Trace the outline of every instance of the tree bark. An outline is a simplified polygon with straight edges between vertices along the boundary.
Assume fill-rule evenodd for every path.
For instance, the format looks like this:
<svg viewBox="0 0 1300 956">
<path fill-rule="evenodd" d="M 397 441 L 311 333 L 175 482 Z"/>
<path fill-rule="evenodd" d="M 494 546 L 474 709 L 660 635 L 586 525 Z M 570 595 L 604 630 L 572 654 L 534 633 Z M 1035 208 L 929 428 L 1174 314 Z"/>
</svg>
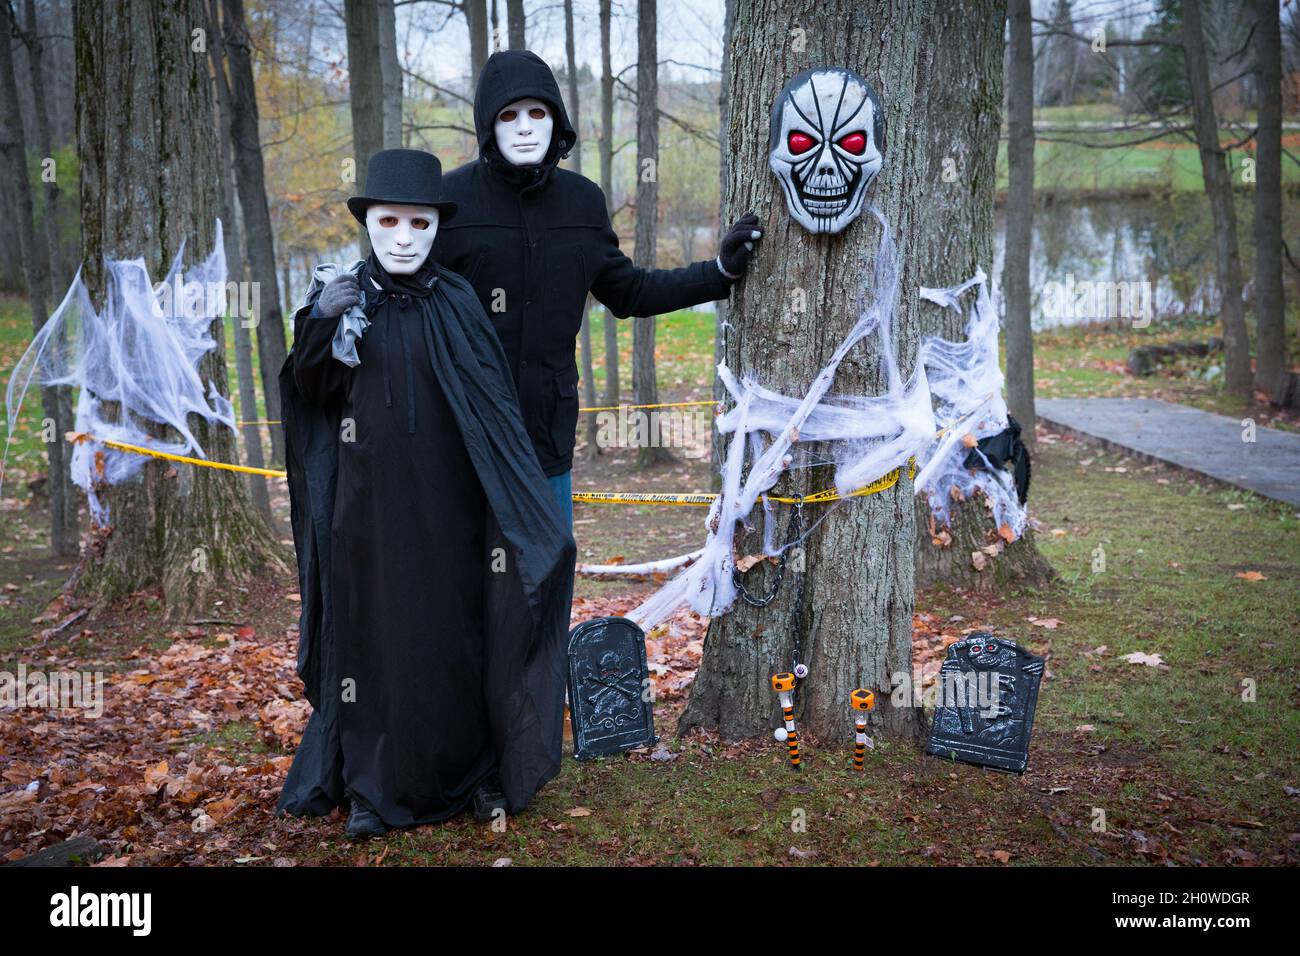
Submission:
<svg viewBox="0 0 1300 956">
<path fill-rule="evenodd" d="M 383 72 L 381 65 L 378 0 L 345 0 L 345 15 L 348 55 L 349 95 L 353 138 L 353 150 L 358 186 L 363 183 L 369 158 L 384 147 Z M 360 255 L 364 258 L 370 250 L 368 233 L 363 223 L 359 228 Z"/>
<path fill-rule="evenodd" d="M 104 259 L 142 257 L 152 276 L 162 276 L 184 240 L 191 261 L 211 251 L 217 207 L 218 158 L 206 57 L 192 47 L 192 29 L 206 21 L 201 0 L 77 0 L 75 7 L 78 154 L 81 162 L 82 273 L 93 302 L 102 302 L 105 284 Z M 112 524 L 95 528 L 70 587 L 76 595 L 98 605 L 142 589 L 161 589 L 170 622 L 211 610 L 210 600 L 230 597 L 230 589 L 270 570 L 288 571 L 292 566 L 288 553 L 242 492 L 242 486 L 234 472 L 149 459 L 139 480 L 103 490 Z M 188 424 L 211 461 L 234 461 L 234 433 L 194 415 Z M 224 396 L 228 391 L 221 319 L 214 319 L 210 330 L 217 346 L 203 356 L 197 368 L 203 381 Z"/>
<path fill-rule="evenodd" d="M 507 0 L 507 17 L 508 43 L 509 49 L 526 49 L 525 24 L 525 16 L 523 0 Z"/>
<path fill-rule="evenodd" d="M 634 262 L 641 268 L 653 269 L 656 264 L 658 197 L 658 159 L 657 0 L 638 0 L 637 127 L 636 206 Z M 658 402 L 655 358 L 656 317 L 646 316 L 633 318 L 633 387 L 636 405 L 650 405 Z M 652 438 L 638 449 L 637 464 L 641 468 L 672 459 L 670 453 Z M 650 428 L 652 436 L 658 429 Z"/>
<path fill-rule="evenodd" d="M 1008 8 L 1010 24 L 1010 52 L 1007 88 L 1008 136 L 1008 192 L 1006 210 L 1006 245 L 1002 282 L 1005 299 L 1006 384 L 1008 411 L 1022 424 L 1022 440 L 1032 448 L 1035 436 L 1036 416 L 1034 396 L 1033 342 L 1031 316 L 1030 268 L 1035 172 L 1034 160 L 1035 140 L 1033 125 L 1034 54 L 1030 0 L 1010 0 Z"/>
<path fill-rule="evenodd" d="M 612 170 L 614 119 L 613 77 L 611 62 L 611 0 L 599 0 L 599 17 L 601 41 L 601 102 L 600 179 L 611 221 L 614 216 Z M 607 405 L 619 405 L 621 395 L 617 321 L 608 308 L 604 308 L 604 334 L 606 379 L 604 400 Z"/>
<path fill-rule="evenodd" d="M 208 0 L 210 49 L 216 98 L 220 147 L 220 207 L 229 281 L 242 288 L 246 273 L 241 247 L 243 236 L 235 197 L 232 122 L 232 97 L 225 71 L 225 52 L 217 0 Z M 250 331 L 245 316 L 234 315 L 236 376 L 240 399 L 239 408 L 241 418 L 251 423 L 259 418 L 252 358 L 253 351 Z M 247 423 L 241 428 L 247 465 L 257 468 L 265 467 L 261 426 Z M 269 523 L 272 519 L 266 477 L 249 473 L 246 481 L 253 504 Z"/>
<path fill-rule="evenodd" d="M 486 0 L 465 0 L 464 7 L 470 43 L 471 89 L 476 88 L 479 77 L 488 56 L 488 24 Z"/>
<path fill-rule="evenodd" d="M 1193 119 L 1207 197 L 1210 204 L 1214 227 L 1217 268 L 1221 300 L 1220 313 L 1225 345 L 1225 385 L 1228 393 L 1248 400 L 1252 393 L 1250 344 L 1242 299 L 1242 273 L 1238 245 L 1236 217 L 1230 177 L 1226 164 L 1224 151 L 1219 142 L 1217 118 L 1212 98 L 1210 74 L 1202 23 L 1201 0 L 1184 0 L 1182 26 L 1184 54 L 1192 103 Z"/>
<path fill-rule="evenodd" d="M 377 0 L 377 58 L 380 71 L 382 134 L 383 149 L 402 147 L 402 77 L 397 48 L 394 0 Z"/>
<path fill-rule="evenodd" d="M 245 20 L 243 0 L 222 0 L 224 9 L 223 47 L 229 64 L 231 141 L 233 146 L 237 188 L 242 212 L 248 274 L 258 293 L 250 299 L 257 304 L 254 317 L 240 316 L 238 322 L 252 321 L 257 331 L 259 367 L 268 419 L 278 421 L 281 417 L 278 377 L 287 353 L 286 336 L 275 259 L 273 231 L 267 198 L 250 43 Z M 284 464 L 284 438 L 279 426 L 270 429 L 273 462 Z"/>
<path fill-rule="evenodd" d="M 913 364 L 918 340 L 919 288 L 929 277 L 912 256 L 914 236 L 928 225 L 919 216 L 927 207 L 920 195 L 928 165 L 925 91 L 918 88 L 917 68 L 931 1 L 919 0 L 755 0 L 735 6 L 729 78 L 730 108 L 727 120 L 732 153 L 723 220 L 732 221 L 750 208 L 767 216 L 762 250 L 733 291 L 725 360 L 738 378 L 750 374 L 786 394 L 801 395 L 859 317 L 853 301 L 872 272 L 881 230 L 868 212 L 838 235 L 810 235 L 787 216 L 784 198 L 768 168 L 768 115 L 779 89 L 798 71 L 817 65 L 844 65 L 868 79 L 881 94 L 889 118 L 884 166 L 873 193 L 897 240 L 901 288 L 895 342 L 904 371 Z M 796 720 L 802 735 L 841 740 L 851 725 L 849 695 L 857 687 L 874 690 L 878 704 L 868 718 L 875 731 L 902 738 L 919 738 L 924 724 L 915 708 L 891 706 L 890 689 L 899 673 L 910 673 L 915 531 L 912 484 L 905 471 L 894 488 L 842 504 L 803 540 L 803 572 L 787 567 L 785 582 L 772 603 L 760 610 L 742 602 L 710 623 L 701 664 L 680 729 L 711 726 L 730 738 L 767 733 L 780 715 L 770 675 L 789 670 L 796 636 L 810 673 L 796 695 Z M 833 388 L 840 393 L 876 394 L 886 385 L 874 338 L 857 346 L 840 366 Z M 781 495 L 803 495 L 832 484 L 828 468 L 807 468 L 788 473 L 772 491 Z M 758 592 L 769 586 L 771 568 L 754 568 L 747 586 Z M 804 292 L 808 308 L 802 313 L 785 307 L 796 288 Z M 757 531 L 740 539 L 741 554 L 759 550 Z M 783 538 L 788 514 L 778 512 Z M 822 515 L 806 514 L 805 528 Z"/>
<path fill-rule="evenodd" d="M 11 34 L 17 26 L 8 11 L 0 21 L 4 28 L 0 34 L 0 161 L 5 175 L 14 189 L 20 255 L 23 264 L 33 331 L 38 333 L 48 320 L 48 303 L 50 296 L 49 254 L 45 236 L 38 237 L 35 226 L 34 203 L 27 167 L 27 151 L 18 97 L 16 74 L 12 53 Z M 66 477 L 68 466 L 63 430 L 71 421 L 67 407 L 61 405 L 59 388 L 42 387 L 40 391 L 44 419 L 41 430 L 46 439 L 49 479 L 51 548 L 56 554 L 65 556 L 77 553 L 79 546 L 75 508 Z"/>
<path fill-rule="evenodd" d="M 1281 169 L 1282 106 L 1281 101 L 1281 39 L 1279 9 L 1276 0 L 1256 0 L 1259 21 L 1254 37 L 1259 94 L 1257 131 L 1254 235 L 1256 248 L 1254 292 L 1257 330 L 1255 386 L 1271 395 L 1279 378 L 1288 368 L 1288 344 L 1285 326 L 1284 292 L 1282 274 L 1282 221 L 1283 199 Z"/>
</svg>

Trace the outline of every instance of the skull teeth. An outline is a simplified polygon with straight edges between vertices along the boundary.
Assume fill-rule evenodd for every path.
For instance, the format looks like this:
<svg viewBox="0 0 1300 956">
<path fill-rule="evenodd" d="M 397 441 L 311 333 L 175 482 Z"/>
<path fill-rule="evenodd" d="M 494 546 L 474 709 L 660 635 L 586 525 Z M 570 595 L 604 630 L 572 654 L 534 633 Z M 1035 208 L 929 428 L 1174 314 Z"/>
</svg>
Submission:
<svg viewBox="0 0 1300 956">
<path fill-rule="evenodd" d="M 847 198 L 847 191 L 844 185 L 838 185 L 830 187 L 822 187 L 810 185 L 804 185 L 804 192 L 810 196 L 825 197 L 839 199 L 843 199 Z"/>
</svg>

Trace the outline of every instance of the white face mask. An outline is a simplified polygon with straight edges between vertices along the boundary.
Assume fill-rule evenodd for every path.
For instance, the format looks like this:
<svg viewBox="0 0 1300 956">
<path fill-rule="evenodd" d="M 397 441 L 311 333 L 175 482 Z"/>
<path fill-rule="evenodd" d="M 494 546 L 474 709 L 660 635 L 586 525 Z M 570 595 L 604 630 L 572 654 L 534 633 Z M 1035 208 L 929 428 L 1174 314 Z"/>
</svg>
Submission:
<svg viewBox="0 0 1300 956">
<path fill-rule="evenodd" d="M 496 115 L 494 127 L 495 143 L 502 156 L 510 163 L 515 166 L 540 164 L 546 156 L 551 142 L 554 120 L 551 108 L 540 100 L 529 98 L 510 103 Z"/>
<path fill-rule="evenodd" d="M 433 207 L 410 205 L 372 205 L 366 211 L 366 224 L 371 244 L 379 262 L 389 274 L 406 275 L 415 273 L 427 259 L 436 234 L 439 221 L 439 211 Z"/>
</svg>

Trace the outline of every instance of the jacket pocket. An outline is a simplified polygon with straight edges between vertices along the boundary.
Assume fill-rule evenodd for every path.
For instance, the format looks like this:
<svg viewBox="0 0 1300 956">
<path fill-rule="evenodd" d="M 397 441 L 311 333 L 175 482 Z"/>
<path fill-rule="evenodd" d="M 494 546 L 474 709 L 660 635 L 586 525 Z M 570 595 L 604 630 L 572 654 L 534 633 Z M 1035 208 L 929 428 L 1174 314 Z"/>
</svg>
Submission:
<svg viewBox="0 0 1300 956">
<path fill-rule="evenodd" d="M 473 287 L 477 277 L 482 270 L 482 266 L 487 254 L 481 251 L 477 256 L 473 258 L 471 264 L 462 276 Z"/>
<path fill-rule="evenodd" d="M 577 242 L 550 247 L 545 263 L 547 271 L 546 288 L 550 294 L 549 310 L 559 322 L 555 330 L 559 336 L 576 337 L 589 287 L 589 283 L 583 246 Z"/>
<path fill-rule="evenodd" d="M 579 377 L 576 367 L 571 367 L 560 372 L 552 379 L 553 409 L 550 419 L 550 437 L 555 457 L 560 460 L 567 458 L 573 451 L 576 441 L 576 428 L 579 415 L 579 394 L 578 389 Z"/>
</svg>

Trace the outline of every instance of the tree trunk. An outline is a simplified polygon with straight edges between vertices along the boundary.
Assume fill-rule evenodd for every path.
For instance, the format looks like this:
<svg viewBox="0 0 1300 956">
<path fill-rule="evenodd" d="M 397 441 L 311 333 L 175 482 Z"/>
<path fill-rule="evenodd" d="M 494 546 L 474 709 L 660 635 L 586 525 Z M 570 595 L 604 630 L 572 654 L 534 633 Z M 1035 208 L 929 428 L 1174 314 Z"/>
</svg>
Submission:
<svg viewBox="0 0 1300 956">
<path fill-rule="evenodd" d="M 611 0 L 599 0 L 599 13 L 601 44 L 601 107 L 600 174 L 601 184 L 611 221 L 614 215 L 613 200 L 612 165 L 614 126 L 613 76 L 611 62 Z M 606 378 L 604 401 L 607 405 L 619 404 L 621 395 L 617 321 L 608 308 L 604 308 L 604 333 Z"/>
<path fill-rule="evenodd" d="M 225 52 L 216 0 L 208 0 L 210 49 L 215 87 L 220 145 L 220 207 L 229 281 L 241 288 L 245 280 L 244 258 L 240 250 L 242 237 L 234 187 L 233 135 L 231 131 L 232 97 L 225 71 Z M 240 417 L 249 423 L 259 418 L 255 379 L 252 364 L 252 341 L 246 316 L 233 315 L 235 339 L 236 376 L 240 399 L 239 405 Z M 260 425 L 248 424 L 241 427 L 247 465 L 257 468 L 265 467 Z M 253 504 L 269 523 L 272 519 L 266 477 L 249 473 L 246 481 Z"/>
<path fill-rule="evenodd" d="M 1254 37 L 1259 92 L 1256 158 L 1256 202 L 1254 228 L 1256 250 L 1254 291 L 1257 322 L 1256 368 L 1255 386 L 1271 395 L 1281 374 L 1289 368 L 1282 274 L 1282 219 L 1283 201 L 1281 171 L 1281 36 L 1277 0 L 1256 0 L 1259 23 Z"/>
<path fill-rule="evenodd" d="M 42 238 L 36 237 L 36 219 L 31 197 L 31 183 L 27 177 L 27 144 L 22 132 L 22 113 L 18 107 L 18 82 L 14 70 L 9 17 L 7 13 L 0 23 L 5 28 L 0 34 L 0 163 L 17 196 L 18 228 L 18 248 L 27 282 L 27 300 L 31 307 L 31 332 L 38 332 L 49 318 L 49 253 Z M 60 431 L 59 396 L 57 389 L 41 388 L 40 404 L 44 413 L 42 431 L 47 439 L 51 501 L 49 512 L 49 545 L 58 554 L 76 553 L 75 523 L 70 533 L 62 499 L 55 505 L 56 486 L 60 486 L 60 474 L 66 470 L 64 459 L 64 437 Z"/>
<path fill-rule="evenodd" d="M 1036 416 L 1034 401 L 1033 343 L 1031 317 L 1030 267 L 1035 176 L 1033 110 L 1034 56 L 1030 0 L 1009 0 L 1010 36 L 1009 74 L 1007 84 L 1008 140 L 1007 152 L 1008 176 L 1005 253 L 1002 281 L 1005 300 L 1006 386 L 1008 411 L 1022 424 L 1022 440 L 1032 448 L 1035 436 Z"/>
<path fill-rule="evenodd" d="M 507 14 L 508 44 L 509 49 L 526 49 L 525 26 L 525 16 L 523 0 L 506 0 Z"/>
<path fill-rule="evenodd" d="M 964 281 L 981 268 L 991 269 L 997 145 L 1001 120 L 1004 4 L 987 0 L 955 0 L 938 5 L 931 21 L 922 68 L 928 97 L 925 154 L 930 164 L 920 198 L 930 209 L 919 218 L 913 253 L 926 286 L 945 287 Z M 1032 39 L 1028 0 L 1011 0 L 1010 156 L 1011 196 L 1007 211 L 1008 235 L 1004 287 L 1007 297 L 1008 369 L 1014 341 L 1024 365 L 1020 366 L 1022 394 L 1028 397 L 1029 420 L 1033 421 L 1032 344 L 1029 323 L 1028 259 L 1033 180 L 1032 83 Z M 933 524 L 928 503 L 917 498 L 916 586 L 927 587 L 940 583 L 987 591 L 1012 583 L 1042 585 L 1052 577 L 1052 569 L 1038 551 L 1030 530 L 994 557 L 984 556 L 984 570 L 977 570 L 971 554 L 997 541 L 997 531 L 981 496 L 952 507 L 950 527 Z M 958 342 L 964 335 L 965 318 L 948 309 L 928 309 L 924 330 Z M 1010 411 L 1026 427 L 1021 437 L 1029 443 L 1033 429 L 1014 408 Z M 1013 287 L 1021 309 L 1013 321 L 1011 304 Z M 1014 221 L 1017 259 L 1012 259 Z"/>
<path fill-rule="evenodd" d="M 475 88 L 488 55 L 488 25 L 486 0 L 465 0 L 464 6 L 470 43 L 471 89 Z"/>
<path fill-rule="evenodd" d="M 1253 392 L 1249 336 L 1245 321 L 1242 299 L 1242 273 L 1238 247 L 1236 218 L 1230 177 L 1219 141 L 1217 119 L 1212 98 L 1210 74 L 1202 25 L 1201 0 L 1184 0 L 1182 27 L 1184 53 L 1195 128 L 1206 192 L 1210 205 L 1214 227 L 1218 277 L 1221 299 L 1220 314 L 1225 342 L 1225 385 L 1228 393 L 1248 400 Z"/>
<path fill-rule="evenodd" d="M 383 149 L 400 148 L 402 144 L 402 78 L 397 48 L 394 0 L 377 0 L 377 56 L 380 72 L 382 136 Z"/>
<path fill-rule="evenodd" d="M 37 147 L 42 158 L 53 157 L 53 151 L 50 127 L 50 109 L 45 92 L 44 71 L 44 42 L 40 36 L 34 0 L 25 0 L 25 30 L 23 38 L 27 47 L 31 79 Z M 61 192 L 56 175 L 43 176 L 45 207 L 43 219 L 46 243 L 48 247 L 49 267 L 52 289 L 56 294 L 71 281 L 72 275 L 64 257 L 57 230 L 59 201 Z"/>
<path fill-rule="evenodd" d="M 75 11 L 78 152 L 81 163 L 82 270 L 92 301 L 102 301 L 105 283 L 104 258 L 142 257 L 152 276 L 162 276 L 184 240 L 190 261 L 206 255 L 214 243 L 219 151 L 214 134 L 210 81 L 205 58 L 191 48 L 191 30 L 206 20 L 201 0 L 76 0 Z M 288 571 L 292 566 L 276 535 L 249 503 L 234 472 L 149 459 L 139 480 L 103 490 L 113 524 L 95 529 L 72 583 L 76 595 L 100 604 L 142 589 L 160 589 L 172 622 L 198 612 L 211 613 L 210 600 L 230 598 L 230 589 L 270 570 Z M 211 461 L 234 461 L 234 432 L 194 415 L 188 425 Z M 214 319 L 211 330 L 217 346 L 199 361 L 201 380 L 226 396 L 228 388 L 221 320 Z"/>
<path fill-rule="evenodd" d="M 577 173 L 582 174 L 582 134 L 580 124 L 580 105 L 574 33 L 573 0 L 564 0 L 566 62 L 568 77 L 568 112 L 570 120 L 578 135 L 578 142 L 572 153 L 573 167 Z M 584 402 L 589 407 L 594 407 L 596 403 L 590 321 L 592 300 L 589 294 L 584 303 L 579 339 L 582 367 Z M 595 413 L 588 413 L 585 417 L 586 425 L 587 457 L 592 458 L 600 452 L 597 442 L 597 421 Z"/>
<path fill-rule="evenodd" d="M 369 157 L 383 148 L 384 136 L 383 109 L 383 77 L 380 62 L 378 12 L 378 0 L 345 0 L 345 15 L 348 55 L 349 95 L 353 138 L 353 152 L 358 186 L 363 184 Z M 370 250 L 368 233 L 363 223 L 359 228 L 360 255 L 364 258 Z"/>
<path fill-rule="evenodd" d="M 901 287 L 895 342 L 903 370 L 913 364 L 918 342 L 918 287 L 926 282 L 930 263 L 917 263 L 911 253 L 917 230 L 942 227 L 920 219 L 928 207 L 918 187 L 928 170 L 925 90 L 918 89 L 917 70 L 930 2 L 918 0 L 755 0 L 735 6 L 730 60 L 728 134 L 732 149 L 723 219 L 729 222 L 751 208 L 767 216 L 763 249 L 734 288 L 725 357 L 738 378 L 750 374 L 784 394 L 802 395 L 859 317 L 853 301 L 872 272 L 881 229 L 868 212 L 838 235 L 812 235 L 788 218 L 784 199 L 768 165 L 768 114 L 781 87 L 796 72 L 819 64 L 844 66 L 866 77 L 883 96 L 889 123 L 883 169 L 873 193 L 897 240 Z M 703 658 L 680 729 L 711 726 L 730 738 L 767 733 L 780 715 L 769 677 L 790 668 L 796 635 L 810 673 L 795 696 L 799 732 L 838 741 L 851 725 L 849 695 L 858 686 L 875 691 L 878 705 L 868 718 L 875 730 L 911 740 L 923 732 L 923 722 L 915 708 L 891 706 L 890 689 L 899 673 L 910 673 L 915 530 L 912 484 L 905 471 L 894 488 L 844 503 L 803 540 L 803 572 L 787 567 L 784 585 L 766 609 L 742 603 L 710 622 Z M 836 392 L 875 394 L 886 384 L 873 338 L 855 347 L 840 367 L 833 386 Z M 833 483 L 826 467 L 789 472 L 772 491 L 781 495 L 807 494 Z M 771 585 L 771 568 L 754 568 L 747 586 L 760 592 Z M 806 295 L 806 312 L 783 308 L 797 288 Z M 739 552 L 752 554 L 759 548 L 757 533 L 741 537 Z M 930 81 L 947 87 L 972 78 L 935 77 Z M 788 514 L 778 511 L 779 533 L 784 536 Z M 807 513 L 805 528 L 823 515 Z"/>
<path fill-rule="evenodd" d="M 656 263 L 658 195 L 657 22 L 657 0 L 638 0 L 637 127 L 636 208 L 634 261 L 639 268 L 653 269 Z M 633 387 L 636 405 L 648 405 L 658 403 L 655 357 L 656 317 L 648 316 L 633 318 Z M 658 429 L 650 428 L 651 439 L 638 449 L 637 464 L 642 468 L 673 458 L 655 439 Z"/>
<path fill-rule="evenodd" d="M 278 377 L 287 353 L 286 336 L 275 259 L 272 227 L 267 198 L 250 43 L 245 21 L 243 0 L 223 0 L 224 14 L 223 46 L 228 61 L 231 92 L 230 125 L 238 192 L 242 213 L 248 273 L 257 290 L 255 316 L 239 316 L 239 322 L 252 322 L 257 330 L 259 364 L 267 419 L 279 421 L 281 417 Z M 272 460 L 279 464 L 285 463 L 283 431 L 277 426 L 271 428 Z"/>
<path fill-rule="evenodd" d="M 73 556 L 79 552 L 79 494 L 71 480 L 69 451 L 60 437 L 74 424 L 73 389 L 67 385 L 54 388 L 55 430 L 56 440 L 48 445 L 52 544 L 53 551 L 60 556 Z M 50 105 L 45 94 L 44 42 L 41 38 L 34 0 L 25 0 L 26 27 L 23 39 L 27 48 L 32 85 L 37 147 L 43 160 L 54 160 L 50 125 Z M 51 168 L 47 174 L 43 167 L 42 178 L 44 188 L 43 237 L 37 237 L 37 247 L 46 249 L 48 265 L 48 289 L 57 300 L 72 278 L 58 233 L 60 198 L 57 169 Z"/>
<path fill-rule="evenodd" d="M 731 97 L 730 78 L 732 37 L 734 29 L 735 0 L 725 0 L 721 72 L 719 88 L 719 128 L 718 133 L 720 157 L 719 174 L 720 193 L 718 213 L 720 232 L 728 226 L 724 216 L 731 161 L 731 143 L 728 135 Z M 729 298 L 716 302 L 714 368 L 723 360 L 726 331 L 731 322 L 731 303 Z M 725 455 L 726 437 L 715 429 L 712 433 L 712 462 L 720 463 Z M 717 403 L 725 403 L 728 391 L 715 375 L 711 396 Z M 712 490 L 720 493 L 722 479 L 718 467 L 713 467 Z M 719 404 L 713 410 L 723 407 Z"/>
</svg>

